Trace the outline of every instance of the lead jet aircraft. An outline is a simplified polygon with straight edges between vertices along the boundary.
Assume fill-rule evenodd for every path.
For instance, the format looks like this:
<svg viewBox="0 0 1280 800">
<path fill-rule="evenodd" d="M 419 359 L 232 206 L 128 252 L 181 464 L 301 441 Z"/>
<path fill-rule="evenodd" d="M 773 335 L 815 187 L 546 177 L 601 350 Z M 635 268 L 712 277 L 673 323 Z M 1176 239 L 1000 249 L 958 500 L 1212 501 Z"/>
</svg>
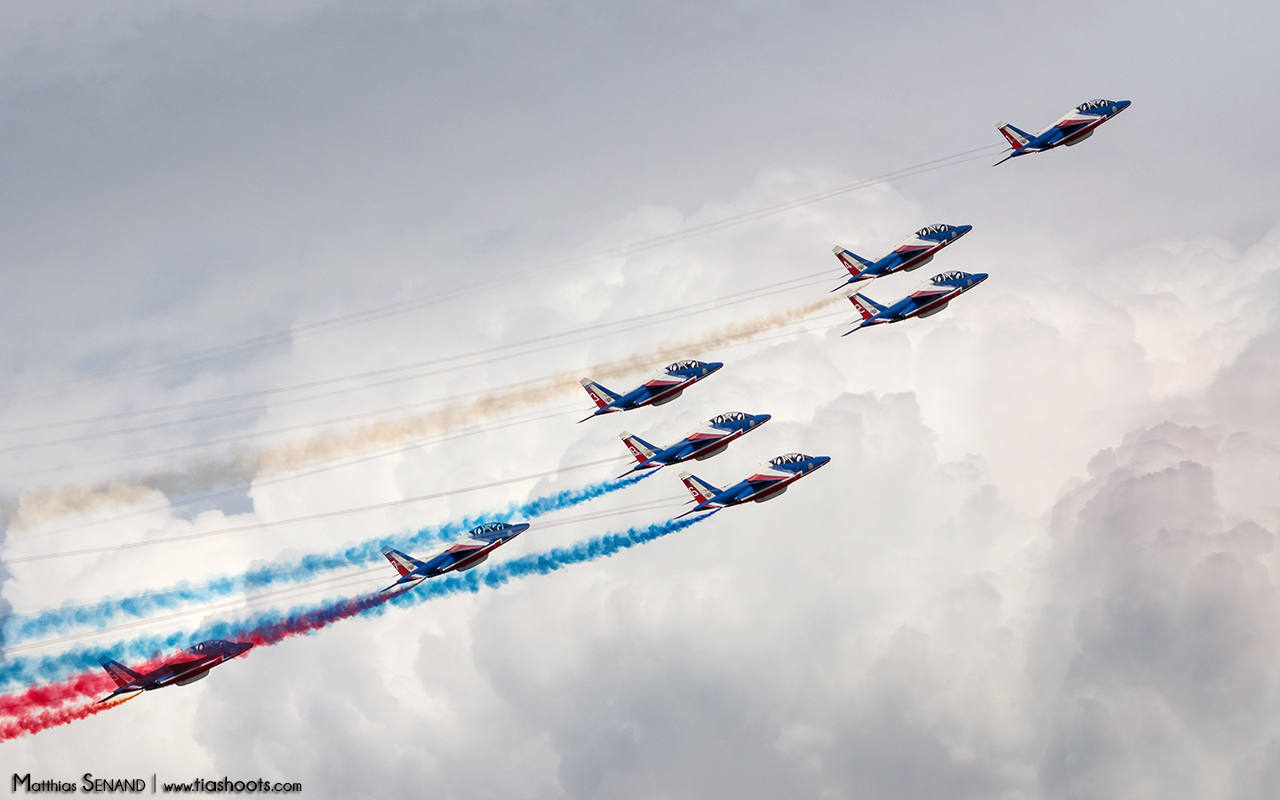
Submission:
<svg viewBox="0 0 1280 800">
<path fill-rule="evenodd" d="M 1063 116 L 1049 128 L 1034 136 L 1002 121 L 998 123 L 998 128 L 1011 145 L 1013 151 L 996 165 L 1015 157 L 1048 150 L 1061 146 L 1073 146 L 1089 138 L 1100 125 L 1130 106 L 1131 100 L 1116 101 L 1097 99 L 1081 104 Z"/>
<path fill-rule="evenodd" d="M 681 479 L 694 497 L 695 507 L 680 516 L 708 510 L 715 510 L 748 502 L 763 502 L 783 494 L 790 484 L 830 462 L 830 457 L 824 456 L 813 457 L 799 453 L 791 453 L 776 457 L 759 467 L 745 479 L 726 489 L 720 489 L 687 472 L 681 473 Z"/>
<path fill-rule="evenodd" d="M 381 591 L 390 592 L 410 589 L 428 578 L 455 571 L 466 571 L 484 562 L 492 551 L 524 532 L 530 527 L 528 523 L 511 524 L 496 522 L 481 525 L 473 529 L 450 546 L 424 562 L 391 547 L 383 547 L 382 552 L 400 574 L 401 578 Z"/>
<path fill-rule="evenodd" d="M 655 469 L 687 461 L 692 459 L 703 460 L 723 452 L 731 442 L 760 426 L 772 418 L 770 414 L 750 415 L 741 412 L 729 412 L 715 417 L 697 428 L 680 441 L 666 448 L 661 448 L 625 431 L 619 435 L 638 463 L 620 478 L 637 471 Z"/>
<path fill-rule="evenodd" d="M 832 291 L 836 291 L 849 284 L 870 280 L 903 271 L 912 271 L 930 262 L 938 252 L 972 230 L 972 225 L 953 226 L 946 224 L 933 224 L 918 230 L 887 255 L 874 262 L 867 260 L 840 246 L 833 247 L 833 252 L 852 276 L 846 282 Z"/>
<path fill-rule="evenodd" d="M 587 378 L 582 379 L 581 384 L 598 406 L 594 413 L 579 422 L 583 422 L 593 417 L 616 412 L 632 410 L 640 407 L 662 405 L 675 399 L 689 386 L 721 368 L 724 364 L 720 362 L 705 363 L 695 360 L 685 360 L 672 363 L 648 379 L 639 387 L 621 396 Z"/>
<path fill-rule="evenodd" d="M 843 335 L 847 335 L 868 326 L 899 322 L 906 319 L 928 317 L 945 309 L 950 301 L 987 279 L 987 273 L 970 274 L 958 271 L 951 271 L 938 274 L 912 291 L 908 296 L 887 307 L 851 290 L 846 295 L 861 315 L 861 322 Z"/>
<path fill-rule="evenodd" d="M 122 695 L 130 695 L 128 699 L 142 692 L 172 685 L 186 685 L 206 677 L 210 669 L 253 648 L 251 643 L 231 642 L 220 640 L 207 640 L 184 650 L 182 656 L 144 674 L 136 672 L 115 661 L 104 658 L 99 662 L 117 685 L 117 689 L 97 702 L 103 703 Z"/>
</svg>

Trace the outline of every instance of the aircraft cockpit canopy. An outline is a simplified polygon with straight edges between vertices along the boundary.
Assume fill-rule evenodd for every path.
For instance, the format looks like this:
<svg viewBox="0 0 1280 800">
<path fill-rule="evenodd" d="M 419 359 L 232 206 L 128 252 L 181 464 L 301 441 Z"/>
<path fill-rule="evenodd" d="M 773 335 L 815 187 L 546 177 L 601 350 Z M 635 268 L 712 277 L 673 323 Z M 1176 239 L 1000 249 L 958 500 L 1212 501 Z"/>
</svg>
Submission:
<svg viewBox="0 0 1280 800">
<path fill-rule="evenodd" d="M 735 421 L 747 420 L 751 416 L 743 412 L 727 412 L 714 417 L 711 421 L 711 425 Z"/>
<path fill-rule="evenodd" d="M 922 237 L 931 234 L 944 232 L 952 230 L 954 226 L 946 224 L 933 224 L 925 227 L 916 232 L 916 236 Z"/>
<path fill-rule="evenodd" d="M 221 654 L 232 649 L 230 643 L 222 640 L 206 640 L 186 649 L 185 652 L 192 655 L 201 656 L 212 656 Z"/>
<path fill-rule="evenodd" d="M 669 373 L 679 370 L 693 369 L 705 366 L 705 363 L 697 360 L 684 360 L 675 362 L 666 367 L 665 371 Z"/>
<path fill-rule="evenodd" d="M 780 466 L 786 464 L 798 463 L 812 460 L 812 457 L 801 453 L 790 453 L 773 458 L 768 463 L 773 466 Z"/>
<path fill-rule="evenodd" d="M 946 271 L 938 274 L 932 277 L 930 282 L 934 284 L 940 284 L 945 282 L 969 277 L 967 273 L 960 271 Z"/>
<path fill-rule="evenodd" d="M 507 523 L 498 522 L 492 522 L 483 524 L 471 530 L 471 534 L 482 534 L 504 529 L 507 527 Z"/>
<path fill-rule="evenodd" d="M 1096 99 L 1080 104 L 1076 109 L 1078 112 L 1083 112 L 1109 106 L 1114 104 L 1114 101 L 1103 99 Z"/>
</svg>

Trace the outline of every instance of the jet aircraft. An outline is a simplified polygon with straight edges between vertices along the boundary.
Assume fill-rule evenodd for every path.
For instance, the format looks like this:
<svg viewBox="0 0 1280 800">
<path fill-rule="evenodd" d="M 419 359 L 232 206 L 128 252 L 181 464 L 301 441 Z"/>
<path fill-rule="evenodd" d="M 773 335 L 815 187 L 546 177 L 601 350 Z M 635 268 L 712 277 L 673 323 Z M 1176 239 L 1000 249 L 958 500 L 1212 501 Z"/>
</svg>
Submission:
<svg viewBox="0 0 1280 800">
<path fill-rule="evenodd" d="M 455 571 L 466 571 L 484 562 L 492 551 L 524 532 L 530 527 L 528 523 L 511 524 L 497 522 L 479 525 L 444 550 L 423 562 L 391 547 L 383 547 L 382 552 L 400 574 L 399 580 L 381 591 L 386 592 L 410 589 L 428 578 Z"/>
<path fill-rule="evenodd" d="M 847 335 L 868 326 L 898 322 L 915 317 L 924 318 L 937 313 L 946 308 L 950 301 L 979 284 L 989 276 L 985 273 L 971 274 L 958 271 L 950 271 L 937 274 L 914 290 L 904 298 L 889 306 L 882 305 L 851 289 L 846 294 L 862 318 L 859 324 L 843 335 Z"/>
<path fill-rule="evenodd" d="M 637 461 L 637 465 L 619 478 L 637 471 L 655 469 L 687 461 L 691 459 L 703 460 L 723 452 L 731 442 L 769 421 L 771 414 L 749 415 L 742 412 L 730 412 L 716 416 L 700 426 L 678 442 L 666 448 L 661 448 L 625 431 L 619 436 Z"/>
<path fill-rule="evenodd" d="M 763 502 L 783 494 L 790 484 L 830 462 L 829 456 L 809 456 L 798 452 L 779 456 L 760 466 L 745 479 L 726 489 L 720 489 L 687 472 L 681 473 L 681 479 L 694 497 L 695 507 L 679 516 L 710 510 L 715 510 L 748 502 Z"/>
<path fill-rule="evenodd" d="M 598 407 L 594 413 L 580 422 L 605 414 L 636 409 L 641 407 L 662 405 L 675 399 L 689 386 L 721 368 L 724 364 L 720 362 L 707 363 L 695 360 L 685 360 L 672 363 L 646 380 L 642 385 L 621 396 L 587 378 L 582 379 L 581 383 Z"/>
<path fill-rule="evenodd" d="M 833 252 L 851 275 L 850 279 L 832 291 L 836 291 L 849 284 L 870 280 L 903 271 L 912 271 L 930 262 L 938 252 L 972 230 L 972 225 L 953 226 L 946 224 L 933 224 L 918 230 L 887 255 L 874 262 L 867 260 L 840 246 L 833 247 Z"/>
<path fill-rule="evenodd" d="M 1063 116 L 1049 128 L 1034 136 L 1002 121 L 998 123 L 998 128 L 1011 145 L 1013 151 L 996 165 L 1015 157 L 1052 149 L 1062 145 L 1073 146 L 1090 137 L 1099 126 L 1131 105 L 1129 100 L 1116 101 L 1096 99 L 1081 104 Z"/>
<path fill-rule="evenodd" d="M 206 677 L 210 669 L 253 648 L 251 643 L 231 642 L 220 640 L 206 640 L 186 649 L 181 658 L 170 661 L 145 674 L 141 674 L 105 657 L 99 662 L 118 686 L 112 693 L 97 702 L 103 703 L 122 695 L 130 695 L 128 699 L 142 692 L 172 685 L 186 685 Z"/>
</svg>

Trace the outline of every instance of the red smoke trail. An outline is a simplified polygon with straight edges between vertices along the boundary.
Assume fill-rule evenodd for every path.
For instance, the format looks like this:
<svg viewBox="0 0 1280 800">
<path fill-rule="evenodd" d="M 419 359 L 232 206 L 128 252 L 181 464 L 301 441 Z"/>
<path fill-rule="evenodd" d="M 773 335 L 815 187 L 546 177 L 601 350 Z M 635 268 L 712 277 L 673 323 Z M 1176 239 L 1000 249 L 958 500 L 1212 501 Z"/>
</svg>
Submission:
<svg viewBox="0 0 1280 800">
<path fill-rule="evenodd" d="M 131 697 L 104 704 L 80 703 L 64 707 L 75 701 L 96 698 L 115 688 L 114 681 L 104 672 L 89 672 L 76 675 L 62 682 L 33 687 L 22 692 L 0 696 L 0 715 L 10 718 L 0 722 L 0 742 L 89 717 L 101 711 L 118 705 Z M 269 646 L 295 636 L 306 635 L 385 603 L 393 595 L 371 594 L 340 600 L 324 608 L 301 613 L 251 629 L 236 638 L 250 641 L 256 646 Z M 135 668 L 144 673 L 160 665 L 163 659 Z"/>
<path fill-rule="evenodd" d="M 64 706 L 88 699 L 92 701 L 114 689 L 116 684 L 106 673 L 97 671 L 77 674 L 61 682 L 33 687 L 21 692 L 0 696 L 0 715 L 9 718 L 0 722 L 0 741 L 6 741 L 21 735 L 38 732 L 48 728 L 85 718 L 126 701 L 132 696 L 100 705 L 94 702 Z M 155 660 L 137 667 L 139 671 L 148 671 L 160 665 L 163 661 Z"/>
<path fill-rule="evenodd" d="M 556 548 L 548 552 L 521 557 L 494 569 L 485 577 L 470 576 L 455 583 L 435 583 L 431 595 L 437 597 L 463 589 L 477 591 L 482 584 L 495 588 L 515 579 L 534 574 L 544 574 L 571 564 L 611 555 L 620 550 L 641 544 L 685 528 L 709 517 L 710 514 L 638 528 L 585 541 L 569 548 Z M 12 722 L 0 723 L 0 741 L 86 717 L 114 704 L 90 705 L 39 712 L 42 706 L 46 708 L 84 694 L 90 684 L 84 682 L 91 673 L 82 673 L 61 683 L 28 689 L 24 692 L 0 698 L 0 707 L 10 708 L 18 712 Z M 258 646 L 270 646 L 289 638 L 308 634 L 380 606 L 398 596 L 379 592 L 336 601 L 321 607 L 291 614 L 282 619 L 263 622 L 252 628 L 221 632 L 241 641 L 246 639 Z M 419 590 L 415 597 L 425 599 L 423 590 Z"/>
<path fill-rule="evenodd" d="M 82 673 L 62 682 L 33 687 L 22 692 L 8 695 L 0 696 L 0 715 L 12 717 L 24 715 L 38 709 L 49 709 L 75 699 L 101 696 L 115 688 L 114 681 L 104 672 Z"/>
<path fill-rule="evenodd" d="M 287 617 L 277 622 L 269 623 L 247 631 L 244 635 L 256 646 L 269 646 L 291 637 L 305 635 L 324 628 L 336 622 L 356 615 L 387 602 L 394 595 L 386 594 L 368 594 L 338 601 L 326 607 Z"/>
<path fill-rule="evenodd" d="M 126 702 L 135 695 L 100 704 L 91 703 L 62 708 L 38 714 L 30 713 L 0 723 L 0 741 L 6 741 L 27 734 L 34 734 L 49 728 L 83 719 Z"/>
</svg>

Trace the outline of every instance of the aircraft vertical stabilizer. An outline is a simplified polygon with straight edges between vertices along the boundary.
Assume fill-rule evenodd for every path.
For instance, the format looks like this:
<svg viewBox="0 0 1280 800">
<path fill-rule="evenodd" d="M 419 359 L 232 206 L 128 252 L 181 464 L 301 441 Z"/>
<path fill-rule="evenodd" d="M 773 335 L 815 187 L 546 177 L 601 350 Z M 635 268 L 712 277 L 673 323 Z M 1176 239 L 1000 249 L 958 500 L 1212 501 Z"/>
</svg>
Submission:
<svg viewBox="0 0 1280 800">
<path fill-rule="evenodd" d="M 838 245 L 833 248 L 833 252 L 847 270 L 852 276 L 856 277 L 873 265 L 873 262 L 859 256 L 847 249 Z"/>
<path fill-rule="evenodd" d="M 864 321 L 869 319 L 886 310 L 886 307 L 877 303 L 864 295 L 856 292 L 850 292 L 847 296 Z"/>
<path fill-rule="evenodd" d="M 406 575 L 425 565 L 423 563 L 409 556 L 402 552 L 390 547 L 384 547 L 381 551 L 396 569 L 398 573 L 402 576 Z"/>
<path fill-rule="evenodd" d="M 1007 123 L 1002 121 L 997 124 L 1000 131 L 1009 142 L 1011 146 L 1015 150 L 1027 144 L 1032 137 L 1025 132 Z"/>
<path fill-rule="evenodd" d="M 700 504 L 706 502 L 716 495 L 720 493 L 720 490 L 688 472 L 684 472 L 679 476 L 694 498 L 695 502 Z"/>
<path fill-rule="evenodd" d="M 143 677 L 142 675 L 112 660 L 103 658 L 99 661 L 104 669 L 112 678 L 118 687 L 124 686 Z"/>
<path fill-rule="evenodd" d="M 588 378 L 584 378 L 581 382 L 583 387 L 599 408 L 603 409 L 611 403 L 619 399 L 620 396 Z"/>
<path fill-rule="evenodd" d="M 642 439 L 623 430 L 620 434 L 620 438 L 635 458 L 638 463 L 643 463 L 652 457 L 656 453 L 658 448 Z"/>
</svg>

